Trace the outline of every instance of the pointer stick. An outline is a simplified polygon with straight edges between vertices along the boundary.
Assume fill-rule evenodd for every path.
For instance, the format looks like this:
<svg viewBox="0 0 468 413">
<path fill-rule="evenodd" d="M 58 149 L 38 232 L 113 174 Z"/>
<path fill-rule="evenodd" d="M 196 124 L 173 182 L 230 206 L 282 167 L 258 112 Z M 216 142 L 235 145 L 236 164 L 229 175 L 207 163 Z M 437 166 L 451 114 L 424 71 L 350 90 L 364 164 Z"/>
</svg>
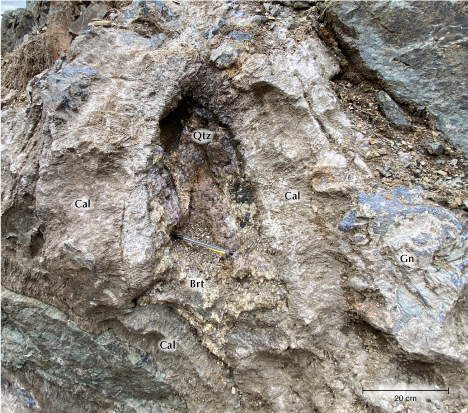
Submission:
<svg viewBox="0 0 468 413">
<path fill-rule="evenodd" d="M 173 237 L 176 238 L 187 241 L 192 243 L 206 247 L 211 250 L 218 253 L 225 255 L 228 254 L 232 256 L 235 252 L 228 250 L 215 246 L 205 243 L 188 238 L 177 234 L 172 234 Z"/>
</svg>

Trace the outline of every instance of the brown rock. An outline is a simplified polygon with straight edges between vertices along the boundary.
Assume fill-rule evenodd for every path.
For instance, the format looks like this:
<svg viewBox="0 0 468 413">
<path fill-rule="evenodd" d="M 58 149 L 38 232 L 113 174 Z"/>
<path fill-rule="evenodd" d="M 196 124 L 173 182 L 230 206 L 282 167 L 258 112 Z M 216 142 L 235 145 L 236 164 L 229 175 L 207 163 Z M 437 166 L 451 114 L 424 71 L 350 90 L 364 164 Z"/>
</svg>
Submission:
<svg viewBox="0 0 468 413">
<path fill-rule="evenodd" d="M 391 413 L 393 405 L 361 389 L 361 383 L 424 383 L 431 386 L 450 380 L 450 399 L 440 400 L 440 408 L 462 405 L 466 399 L 466 320 L 463 260 L 468 253 L 464 229 L 464 210 L 450 211 L 440 205 L 458 196 L 468 205 L 468 191 L 435 184 L 437 164 L 422 151 L 412 167 L 424 169 L 427 190 L 406 188 L 411 159 L 405 148 L 390 150 L 388 143 L 396 134 L 376 117 L 359 117 L 367 101 L 355 93 L 356 124 L 352 123 L 335 95 L 333 82 L 341 66 L 312 29 L 296 48 L 284 43 L 284 31 L 257 26 L 251 53 L 239 42 L 239 64 L 228 72 L 214 68 L 208 54 L 225 40 L 204 37 L 205 30 L 223 18 L 238 22 L 256 6 L 246 1 L 214 8 L 213 2 L 141 2 L 121 11 L 114 11 L 118 25 L 75 39 L 65 61 L 36 76 L 27 87 L 29 107 L 2 110 L 2 140 L 2 373 L 12 376 L 1 384 L 44 412 L 159 412 L 276 412 L 293 411 L 350 412 L 371 410 Z M 233 258 L 170 237 L 175 233 L 237 252 Z M 213 142 L 203 146 L 190 141 L 191 132 L 203 128 L 213 131 Z M 421 142 L 431 133 L 417 128 L 402 135 L 406 142 Z M 284 8 L 277 25 L 283 28 L 294 11 Z M 300 191 L 301 198 L 294 205 L 285 196 L 288 191 Z M 173 352 L 161 351 L 160 341 L 177 342 Z M 205 290 L 191 288 L 192 280 L 206 280 Z M 386 177 L 371 176 L 376 167 L 384 168 Z M 370 147 L 370 167 L 361 158 Z M 459 162 L 460 180 L 468 163 Z M 413 262 L 403 263 L 402 256 L 414 256 Z M 378 157 L 382 149 L 388 152 L 381 162 Z M 418 411 L 430 411 L 431 406 L 422 405 Z M 355 131 L 365 129 L 367 138 Z"/>
<path fill-rule="evenodd" d="M 47 23 L 48 29 L 46 33 L 46 41 L 50 51 L 53 60 L 55 61 L 59 57 L 61 53 L 68 50 L 72 40 L 72 35 L 67 32 L 72 24 L 74 17 L 74 7 L 71 2 L 65 1 L 61 1 L 59 2 L 51 2 L 49 16 L 48 14 Z"/>
</svg>

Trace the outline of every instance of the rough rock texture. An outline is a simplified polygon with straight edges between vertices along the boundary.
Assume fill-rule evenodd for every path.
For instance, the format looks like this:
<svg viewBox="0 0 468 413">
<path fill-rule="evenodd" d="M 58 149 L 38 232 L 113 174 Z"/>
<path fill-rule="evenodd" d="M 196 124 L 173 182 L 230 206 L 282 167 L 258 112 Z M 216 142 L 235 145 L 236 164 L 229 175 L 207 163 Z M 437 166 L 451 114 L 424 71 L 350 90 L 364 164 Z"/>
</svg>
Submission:
<svg viewBox="0 0 468 413">
<path fill-rule="evenodd" d="M 275 26 L 244 24 L 259 13 L 260 2 L 136 2 L 114 12 L 115 27 L 91 27 L 75 38 L 65 56 L 28 83 L 28 106 L 2 108 L 2 264 L 3 370 L 7 400 L 44 411 L 199 412 L 326 412 L 403 411 L 404 405 L 385 392 L 366 392 L 362 389 L 450 389 L 450 393 L 421 393 L 409 404 L 420 411 L 464 408 L 467 398 L 467 213 L 459 207 L 448 209 L 428 200 L 422 187 L 384 189 L 367 164 L 368 143 L 341 106 L 331 81 L 341 71 L 337 60 L 296 8 L 283 8 Z M 234 43 L 239 55 L 234 66 L 221 69 L 209 58 L 225 41 Z M 169 237 L 173 232 L 236 251 L 232 258 Z M 208 129 L 215 135 L 211 143 L 199 146 L 190 137 L 196 129 Z M 161 341 L 178 344 L 170 351 L 161 350 Z M 295 31 L 287 30 L 291 19 L 302 22 Z M 300 193 L 300 200 L 286 200 L 288 192 Z"/>
<path fill-rule="evenodd" d="M 211 53 L 210 60 L 215 63 L 216 67 L 220 69 L 227 69 L 231 67 L 236 63 L 238 56 L 238 52 L 231 44 L 227 43 L 223 43 L 223 44 Z"/>
<path fill-rule="evenodd" d="M 151 355 L 116 338 L 111 330 L 96 336 L 84 332 L 63 313 L 39 301 L 13 293 L 4 288 L 2 296 L 3 364 L 5 369 L 19 368 L 26 377 L 31 370 L 43 380 L 52 382 L 65 389 L 78 399 L 86 400 L 87 404 L 126 412 L 125 405 L 138 411 L 174 411 L 183 408 L 183 404 L 174 394 L 170 387 L 164 380 L 164 373 L 156 370 Z M 51 410 L 57 408 L 46 399 L 36 402 L 33 398 L 30 404 Z M 60 355 L 54 351 L 61 348 Z M 40 399 L 42 395 L 37 393 L 36 398 Z M 33 383 L 28 384 L 33 387 Z"/>
<path fill-rule="evenodd" d="M 24 41 L 26 36 L 34 30 L 42 27 L 46 23 L 51 1 L 27 1 L 27 7 L 13 10 L 7 11 L 2 15 L 1 32 L 2 37 L 1 46 L 1 52 L 2 56 L 10 52 Z"/>
<path fill-rule="evenodd" d="M 53 62 L 65 51 L 68 50 L 73 36 L 68 31 L 72 23 L 75 19 L 75 9 L 72 3 L 73 2 L 53 1 L 50 6 L 50 10 L 47 19 L 47 24 L 46 41 L 49 47 Z"/>
<path fill-rule="evenodd" d="M 350 57 L 356 63 L 373 78 L 379 81 L 390 95 L 398 102 L 404 103 L 416 110 L 425 111 L 446 139 L 459 148 L 468 156 L 468 96 L 466 84 L 468 79 L 467 71 L 468 47 L 466 29 L 468 25 L 468 5 L 464 2 L 455 2 L 449 6 L 442 2 L 363 2 L 346 1 L 334 3 L 328 13 L 335 33 Z"/>
<path fill-rule="evenodd" d="M 108 11 L 109 10 L 106 2 L 101 2 L 99 3 L 94 3 L 87 7 L 84 11 L 73 23 L 70 27 L 70 33 L 74 35 L 80 34 L 87 29 L 89 24 L 94 20 L 98 20 L 104 18 Z"/>
<path fill-rule="evenodd" d="M 376 99 L 379 104 L 380 109 L 388 120 L 396 126 L 402 127 L 411 125 L 410 121 L 406 115 L 390 97 L 388 94 L 383 91 L 379 91 L 376 95 Z"/>
<path fill-rule="evenodd" d="M 374 291 L 373 296 L 367 298 L 365 302 L 356 301 L 356 311 L 362 312 L 370 324 L 382 331 L 390 333 L 407 352 L 433 356 L 442 354 L 454 360 L 467 357 L 465 343 L 451 342 L 451 334 L 446 331 L 454 327 L 449 323 L 441 324 L 451 312 L 468 282 L 467 274 L 463 270 L 467 263 L 467 234 L 462 222 L 445 209 L 422 203 L 421 188 L 413 189 L 397 188 L 391 192 L 381 191 L 375 194 L 359 193 L 357 209 L 353 209 L 340 224 L 341 230 L 357 230 L 353 235 L 353 243 L 359 246 L 360 254 L 356 256 L 349 250 L 346 256 L 355 262 L 355 268 L 360 270 L 350 278 L 349 286 L 363 294 L 367 291 Z M 410 280 L 402 285 L 394 286 L 395 279 L 405 279 Z M 362 261 L 361 254 L 372 258 L 368 264 Z M 383 255 L 375 256 L 377 243 Z M 376 272 L 382 276 L 377 280 L 371 275 Z M 414 262 L 406 262 L 409 256 L 415 257 Z M 432 345 L 427 347 L 429 341 Z"/>
</svg>

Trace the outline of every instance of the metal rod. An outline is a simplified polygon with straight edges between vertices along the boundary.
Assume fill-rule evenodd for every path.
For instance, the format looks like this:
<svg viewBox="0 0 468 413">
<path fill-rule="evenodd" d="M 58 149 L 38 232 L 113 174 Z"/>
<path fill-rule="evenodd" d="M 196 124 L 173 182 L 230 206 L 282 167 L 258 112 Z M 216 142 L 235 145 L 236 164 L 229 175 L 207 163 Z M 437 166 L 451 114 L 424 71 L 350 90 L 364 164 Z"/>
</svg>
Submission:
<svg viewBox="0 0 468 413">
<path fill-rule="evenodd" d="M 173 237 L 179 239 L 183 240 L 199 245 L 206 247 L 215 252 L 217 252 L 221 254 L 228 254 L 233 256 L 234 252 L 215 246 L 199 241 L 195 240 L 176 234 L 172 234 Z"/>
</svg>

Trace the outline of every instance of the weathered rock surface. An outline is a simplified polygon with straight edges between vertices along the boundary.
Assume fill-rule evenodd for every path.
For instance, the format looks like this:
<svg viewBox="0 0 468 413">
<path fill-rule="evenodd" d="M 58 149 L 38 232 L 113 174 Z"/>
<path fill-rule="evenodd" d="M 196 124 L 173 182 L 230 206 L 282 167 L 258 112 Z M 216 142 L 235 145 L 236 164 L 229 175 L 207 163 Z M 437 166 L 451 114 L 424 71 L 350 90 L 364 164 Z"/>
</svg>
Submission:
<svg viewBox="0 0 468 413">
<path fill-rule="evenodd" d="M 28 1 L 26 9 L 21 8 L 13 10 L 7 11 L 2 15 L 1 32 L 2 36 L 1 47 L 1 52 L 2 56 L 10 52 L 24 41 L 26 36 L 34 29 L 39 29 L 46 23 L 51 1 Z"/>
<path fill-rule="evenodd" d="M 468 52 L 466 28 L 468 24 L 467 4 L 463 2 L 454 3 L 447 7 L 447 3 L 437 2 L 363 2 L 346 1 L 334 3 L 329 10 L 328 14 L 335 32 L 351 59 L 373 78 L 379 81 L 387 92 L 398 102 L 404 103 L 417 110 L 425 110 L 434 123 L 435 127 L 443 133 L 443 137 L 462 150 L 468 158 L 468 94 L 466 85 L 468 78 L 466 67 Z"/>
<path fill-rule="evenodd" d="M 308 1 L 290 0 L 283 0 L 278 2 L 286 6 L 292 7 L 295 9 L 306 9 L 312 6 L 312 2 Z"/>
<path fill-rule="evenodd" d="M 233 66 L 237 62 L 239 52 L 230 43 L 224 43 L 211 53 L 210 60 L 215 63 L 216 67 L 220 69 L 227 69 Z"/>
<path fill-rule="evenodd" d="M 301 23 L 294 8 L 284 8 L 274 28 L 244 25 L 260 12 L 260 2 L 136 2 L 115 12 L 113 27 L 91 27 L 73 40 L 65 56 L 28 83 L 28 107 L 2 110 L 2 214 L 3 354 L 7 396 L 47 411 L 198 412 L 369 411 L 367 406 L 391 413 L 403 407 L 384 393 L 364 393 L 362 389 L 450 388 L 450 393 L 420 394 L 414 406 L 423 411 L 436 411 L 437 405 L 458 408 L 467 401 L 467 236 L 466 211 L 433 205 L 420 187 L 383 190 L 367 164 L 368 143 L 349 120 L 329 81 L 341 70 L 337 60 L 313 31 L 305 35 L 287 29 L 291 16 Z M 209 57 L 227 41 L 239 51 L 235 66 L 219 67 Z M 236 251 L 231 258 L 170 237 L 173 232 Z M 197 128 L 213 131 L 213 142 L 199 146 L 190 137 Z M 160 340 L 177 341 L 176 351 L 161 351 Z M 285 199 L 286 192 L 300 191 L 301 198 L 293 202 Z M 222 20 L 227 24 L 211 36 L 204 35 Z M 90 202 L 90 208 L 77 208 L 75 201 Z M 401 256 L 414 257 L 414 262 L 402 263 Z M 191 281 L 203 282 L 203 287 L 191 287 Z"/>
<path fill-rule="evenodd" d="M 449 323 L 441 323 L 455 308 L 461 295 L 468 284 L 468 274 L 465 268 L 468 264 L 467 228 L 456 216 L 442 208 L 425 204 L 421 198 L 422 188 L 413 189 L 397 188 L 392 192 L 380 191 L 375 194 L 358 194 L 358 208 L 350 212 L 339 226 L 346 231 L 352 229 L 359 234 L 354 236 L 353 243 L 358 246 L 359 254 L 355 256 L 350 247 L 346 256 L 355 261 L 357 273 L 350 275 L 349 286 L 367 298 L 364 302 L 357 300 L 354 308 L 366 317 L 371 325 L 393 336 L 407 352 L 433 357 L 444 355 L 451 359 L 467 360 L 467 347 L 457 340 L 450 342 L 454 337 L 447 331 L 454 327 Z M 375 256 L 377 243 L 382 256 Z M 396 285 L 396 280 L 409 280 L 403 284 Z M 373 276 L 374 272 L 381 274 L 377 281 Z M 363 261 L 363 257 L 372 257 L 369 262 Z"/>
<path fill-rule="evenodd" d="M 164 380 L 164 373 L 156 370 L 151 355 L 119 339 L 110 331 L 97 335 L 84 332 L 63 313 L 37 300 L 15 294 L 4 288 L 2 294 L 2 361 L 4 370 L 19 369 L 33 380 L 43 380 L 66 390 L 72 395 L 95 407 L 123 411 L 134 408 L 138 411 L 174 411 L 185 410 L 183 404 Z M 30 395 L 29 405 L 51 411 L 57 405 L 51 404 L 44 395 Z"/>
<path fill-rule="evenodd" d="M 71 2 L 54 1 L 56 2 L 51 2 L 49 13 L 47 17 L 47 26 L 46 39 L 53 61 L 57 60 L 61 54 L 68 49 L 72 40 L 72 34 L 68 32 L 75 19 L 75 8 Z"/>
<path fill-rule="evenodd" d="M 381 110 L 387 119 L 391 122 L 396 126 L 402 127 L 411 126 L 411 122 L 406 115 L 396 103 L 392 100 L 388 94 L 383 91 L 379 91 L 376 95 L 376 99 L 378 103 Z"/>
<path fill-rule="evenodd" d="M 427 151 L 432 155 L 437 156 L 443 155 L 445 147 L 440 143 L 436 142 L 433 143 L 428 143 L 426 146 Z"/>
<path fill-rule="evenodd" d="M 101 2 L 99 3 L 94 3 L 87 7 L 84 11 L 73 23 L 70 27 L 69 32 L 74 35 L 80 34 L 87 29 L 89 24 L 94 20 L 98 20 L 104 18 L 108 11 L 109 10 L 106 2 Z"/>
</svg>

